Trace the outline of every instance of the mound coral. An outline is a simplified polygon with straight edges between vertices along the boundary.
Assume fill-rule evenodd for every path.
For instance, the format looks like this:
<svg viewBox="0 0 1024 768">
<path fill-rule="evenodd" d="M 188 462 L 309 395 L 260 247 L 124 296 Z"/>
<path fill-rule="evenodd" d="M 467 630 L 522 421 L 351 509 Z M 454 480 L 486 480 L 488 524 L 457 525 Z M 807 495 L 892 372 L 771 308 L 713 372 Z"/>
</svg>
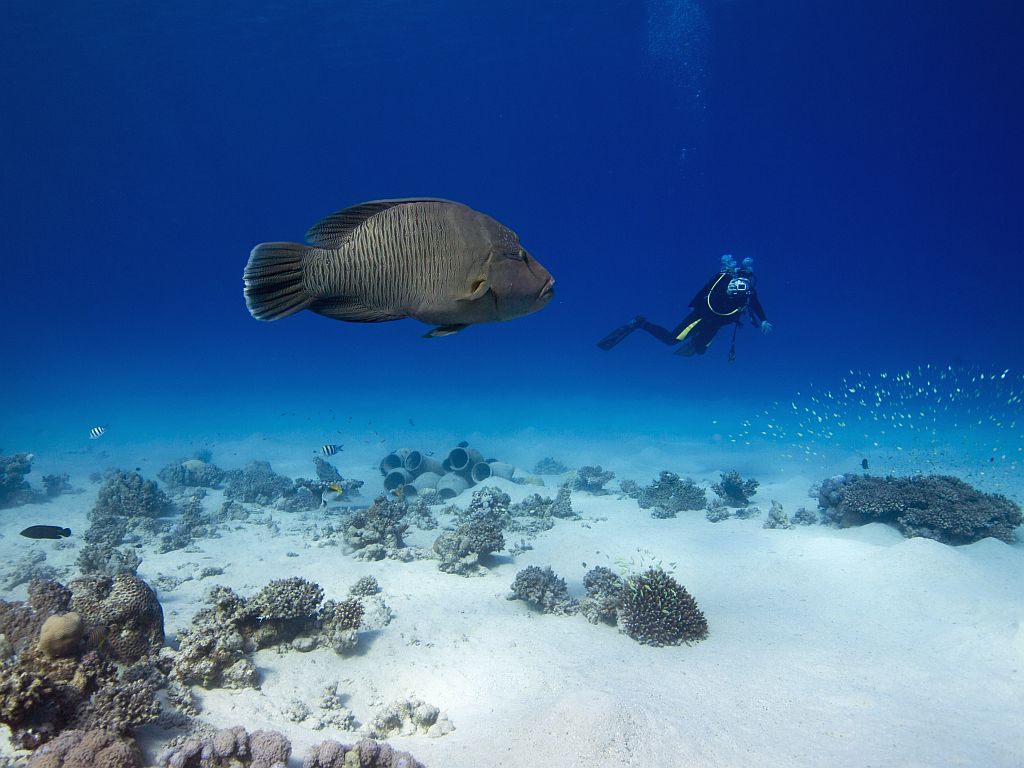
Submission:
<svg viewBox="0 0 1024 768">
<path fill-rule="evenodd" d="M 98 493 L 94 510 L 100 511 L 104 514 L 119 517 L 157 517 L 168 512 L 170 508 L 169 499 L 153 480 L 144 480 L 141 475 L 135 472 L 126 472 L 115 470 L 108 474 Z"/>
<path fill-rule="evenodd" d="M 172 463 L 164 467 L 158 472 L 157 477 L 170 488 L 191 488 L 195 487 L 218 488 L 224 477 L 225 472 L 215 465 L 197 458 L 191 458 Z"/>
<path fill-rule="evenodd" d="M 187 739 L 181 744 L 164 749 L 157 757 L 157 763 L 162 768 L 286 768 L 291 754 L 291 743 L 280 732 L 259 730 L 249 734 L 241 725 L 231 728 L 219 730 L 207 737 Z"/>
<path fill-rule="evenodd" d="M 426 768 L 423 764 L 417 761 L 411 754 L 396 750 L 387 744 L 365 739 L 353 745 L 345 745 L 330 740 L 314 745 L 304 757 L 303 768 Z"/>
<path fill-rule="evenodd" d="M 86 731 L 71 729 L 63 732 L 51 741 L 35 750 L 29 758 L 26 768 L 139 768 L 142 764 L 142 755 L 132 740 L 123 738 L 114 733 L 98 729 Z"/>
<path fill-rule="evenodd" d="M 121 662 L 130 663 L 158 652 L 164 641 L 163 611 L 155 593 L 143 580 L 132 574 L 120 574 L 116 576 L 102 576 L 71 581 L 72 606 L 82 617 L 94 642 L 100 643 L 108 655 Z"/>
<path fill-rule="evenodd" d="M 98 493 L 96 503 L 88 515 L 90 525 L 84 535 L 86 542 L 116 547 L 123 543 L 126 534 L 131 531 L 155 532 L 164 526 L 156 519 L 174 512 L 173 504 L 153 480 L 144 480 L 138 473 L 115 470 L 106 473 L 106 478 Z"/>
<path fill-rule="evenodd" d="M 40 629 L 38 647 L 41 652 L 48 657 L 55 658 L 75 655 L 84 630 L 81 616 L 75 612 L 51 615 L 45 621 Z"/>
<path fill-rule="evenodd" d="M 275 473 L 267 461 L 252 461 L 244 469 L 226 471 L 224 476 L 226 499 L 255 504 L 269 505 L 291 491 L 293 485 L 290 478 Z"/>
</svg>

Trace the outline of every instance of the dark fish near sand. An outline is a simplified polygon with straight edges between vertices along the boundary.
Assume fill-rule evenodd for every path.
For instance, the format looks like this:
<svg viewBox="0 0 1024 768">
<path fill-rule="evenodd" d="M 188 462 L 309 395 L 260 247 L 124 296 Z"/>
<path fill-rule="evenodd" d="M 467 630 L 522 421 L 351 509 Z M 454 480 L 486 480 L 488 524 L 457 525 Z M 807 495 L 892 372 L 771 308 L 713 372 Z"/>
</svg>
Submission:
<svg viewBox="0 0 1024 768">
<path fill-rule="evenodd" d="M 861 466 L 864 471 L 867 471 L 869 467 L 868 461 L 865 457 L 863 460 L 862 458 Z"/>
<path fill-rule="evenodd" d="M 21 531 L 20 535 L 30 538 L 37 539 L 59 539 L 71 536 L 71 529 L 48 525 L 35 525 L 27 528 Z"/>
<path fill-rule="evenodd" d="M 354 322 L 383 322 L 409 317 L 438 326 L 425 336 L 445 336 L 477 323 L 514 319 L 539 310 L 552 299 L 554 280 L 548 271 L 521 246 L 517 235 L 499 222 L 464 205 L 440 199 L 418 198 L 367 202 L 329 215 L 306 234 L 308 245 L 282 242 L 262 243 L 252 250 L 244 274 L 246 304 L 254 319 L 275 320 L 305 309 L 339 320 Z"/>
</svg>

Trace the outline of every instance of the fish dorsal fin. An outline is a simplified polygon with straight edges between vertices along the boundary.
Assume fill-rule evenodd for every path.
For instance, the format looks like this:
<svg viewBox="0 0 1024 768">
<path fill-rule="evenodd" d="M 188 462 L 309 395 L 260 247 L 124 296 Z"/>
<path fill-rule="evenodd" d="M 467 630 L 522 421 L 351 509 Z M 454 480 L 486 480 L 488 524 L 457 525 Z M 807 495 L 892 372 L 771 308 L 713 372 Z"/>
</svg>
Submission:
<svg viewBox="0 0 1024 768">
<path fill-rule="evenodd" d="M 450 203 L 450 201 L 438 198 L 408 198 L 371 201 L 340 210 L 327 216 L 308 230 L 306 240 L 308 244 L 323 248 L 336 249 L 342 246 L 357 227 L 378 213 L 403 204 L 426 202 L 435 202 Z"/>
</svg>

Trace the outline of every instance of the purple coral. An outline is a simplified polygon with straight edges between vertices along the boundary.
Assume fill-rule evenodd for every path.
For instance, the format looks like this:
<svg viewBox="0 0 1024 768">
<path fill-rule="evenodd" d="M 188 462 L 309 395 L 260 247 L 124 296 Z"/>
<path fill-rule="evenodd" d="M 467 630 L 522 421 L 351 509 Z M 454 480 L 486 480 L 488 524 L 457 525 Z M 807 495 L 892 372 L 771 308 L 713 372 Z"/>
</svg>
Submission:
<svg viewBox="0 0 1024 768">
<path fill-rule="evenodd" d="M 167 748 L 157 756 L 157 763 L 162 768 L 220 768 L 228 766 L 245 766 L 249 768 L 286 768 L 291 754 L 291 743 L 279 732 L 258 730 L 249 735 L 241 725 L 231 728 L 218 730 L 213 734 L 204 738 L 192 738 L 177 746 Z"/>
<path fill-rule="evenodd" d="M 303 762 L 303 768 L 347 768 L 354 765 L 360 768 L 426 768 L 410 754 L 393 749 L 390 745 L 367 739 L 352 745 L 344 745 L 332 740 L 325 741 L 313 746 L 305 756 Z"/>
<path fill-rule="evenodd" d="M 140 752 L 133 741 L 120 738 L 115 734 L 101 730 L 69 730 L 63 732 L 51 741 L 35 750 L 29 758 L 26 768 L 139 768 L 142 764 Z"/>
</svg>

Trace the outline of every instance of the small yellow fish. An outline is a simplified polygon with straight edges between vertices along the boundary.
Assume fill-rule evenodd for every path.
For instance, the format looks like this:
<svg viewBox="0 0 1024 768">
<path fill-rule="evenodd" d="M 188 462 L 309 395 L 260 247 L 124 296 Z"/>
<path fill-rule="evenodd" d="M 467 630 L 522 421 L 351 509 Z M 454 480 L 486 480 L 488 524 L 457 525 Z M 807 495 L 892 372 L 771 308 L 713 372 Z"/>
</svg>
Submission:
<svg viewBox="0 0 1024 768">
<path fill-rule="evenodd" d="M 344 488 L 336 482 L 332 482 L 326 487 L 330 490 L 340 495 L 345 495 L 345 488 Z"/>
</svg>

